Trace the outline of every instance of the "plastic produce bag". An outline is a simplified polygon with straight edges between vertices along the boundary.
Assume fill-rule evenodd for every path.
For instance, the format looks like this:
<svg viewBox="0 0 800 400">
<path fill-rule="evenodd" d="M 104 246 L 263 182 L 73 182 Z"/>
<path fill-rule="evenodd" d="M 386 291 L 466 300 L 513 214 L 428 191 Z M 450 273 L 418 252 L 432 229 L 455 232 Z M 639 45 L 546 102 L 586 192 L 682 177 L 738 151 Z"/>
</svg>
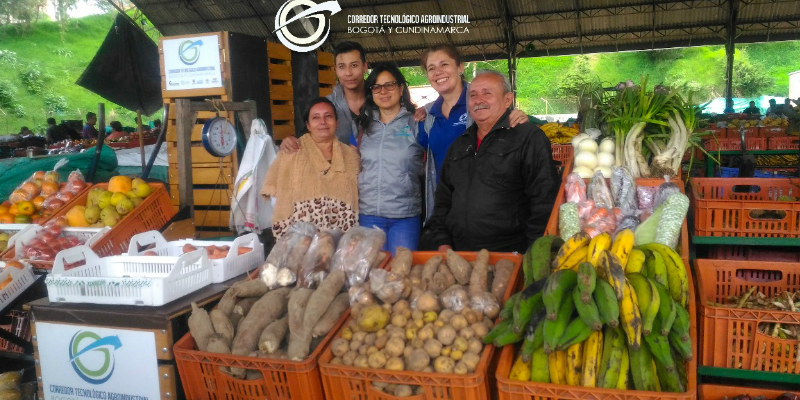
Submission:
<svg viewBox="0 0 800 400">
<path fill-rule="evenodd" d="M 609 188 L 601 171 L 594 172 L 594 174 L 587 190 L 587 197 L 595 202 L 595 208 L 604 208 L 610 210 L 614 207 L 614 202 Z"/>
<path fill-rule="evenodd" d="M 484 292 L 471 296 L 470 301 L 470 307 L 474 310 L 482 312 L 485 315 L 490 318 L 496 318 L 500 311 L 500 306 L 496 298 L 487 292 Z"/>
<path fill-rule="evenodd" d="M 276 243 L 261 268 L 260 277 L 268 287 L 273 288 L 278 287 L 278 274 L 281 273 L 281 281 L 286 282 L 290 281 L 293 283 L 297 278 L 297 272 L 303 257 L 310 246 L 317 229 L 313 224 L 305 222 L 297 222 L 290 227 L 287 231 Z"/>
<path fill-rule="evenodd" d="M 613 233 L 616 228 L 616 220 L 613 211 L 606 208 L 596 208 L 594 212 L 586 221 L 586 225 L 583 231 L 587 233 L 590 237 L 594 237 L 602 233 Z"/>
<path fill-rule="evenodd" d="M 458 313 L 462 311 L 466 307 L 470 305 L 470 299 L 468 294 L 462 285 L 453 285 L 440 294 L 439 299 L 444 307 Z"/>
<path fill-rule="evenodd" d="M 565 240 L 566 240 L 581 231 L 581 222 L 578 210 L 578 206 L 573 202 L 568 202 L 559 206 L 559 227 L 560 237 Z"/>
<path fill-rule="evenodd" d="M 639 226 L 640 222 L 639 217 L 632 215 L 627 215 L 617 220 L 617 226 L 612 236 L 616 236 L 617 233 L 625 229 L 629 229 L 634 230 Z"/>
<path fill-rule="evenodd" d="M 336 249 L 337 240 L 341 235 L 341 231 L 321 231 L 316 233 L 300 263 L 300 267 L 297 274 L 298 286 L 313 289 L 324 280 L 330 271 L 333 256 Z M 289 283 L 281 286 L 287 286 L 292 283 Z"/>
<path fill-rule="evenodd" d="M 612 171 L 611 184 L 611 193 L 615 206 L 619 208 L 624 215 L 636 215 L 639 209 L 635 198 L 637 189 L 634 179 L 625 167 L 619 167 L 615 166 Z"/>
<path fill-rule="evenodd" d="M 348 289 L 348 293 L 351 306 L 358 304 L 363 305 L 370 305 L 374 303 L 374 298 L 370 290 L 369 284 L 365 283 L 359 283 L 361 284 L 354 285 Z"/>
<path fill-rule="evenodd" d="M 385 270 L 379 269 L 373 269 L 369 274 L 370 280 L 369 278 L 370 291 L 377 297 L 386 304 L 394 304 L 402 298 L 406 287 L 405 281 L 403 277 Z"/>
<path fill-rule="evenodd" d="M 594 213 L 595 207 L 595 203 L 592 199 L 588 199 L 580 204 L 578 204 L 578 208 L 579 216 L 582 222 L 584 222 Z"/>
<path fill-rule="evenodd" d="M 347 231 L 341 239 L 333 259 L 333 268 L 342 270 L 346 273 L 348 287 L 365 282 L 370 270 L 386 240 L 386 236 L 385 232 L 377 228 L 369 228 L 358 226 Z"/>
<path fill-rule="evenodd" d="M 567 178 L 565 185 L 565 189 L 566 201 L 575 203 L 579 204 L 587 199 L 586 192 L 586 186 L 583 180 L 579 175 L 575 173 L 570 173 Z"/>
<path fill-rule="evenodd" d="M 654 207 L 655 193 L 656 195 L 657 188 L 653 187 L 637 187 L 638 209 L 643 214 L 652 214 Z"/>
<path fill-rule="evenodd" d="M 681 193 L 680 186 L 679 188 L 676 184 L 669 181 L 669 177 L 665 177 L 665 182 L 657 188 L 655 193 L 653 207 L 656 208 L 663 204 L 666 199 L 670 196 L 675 193 Z"/>
</svg>

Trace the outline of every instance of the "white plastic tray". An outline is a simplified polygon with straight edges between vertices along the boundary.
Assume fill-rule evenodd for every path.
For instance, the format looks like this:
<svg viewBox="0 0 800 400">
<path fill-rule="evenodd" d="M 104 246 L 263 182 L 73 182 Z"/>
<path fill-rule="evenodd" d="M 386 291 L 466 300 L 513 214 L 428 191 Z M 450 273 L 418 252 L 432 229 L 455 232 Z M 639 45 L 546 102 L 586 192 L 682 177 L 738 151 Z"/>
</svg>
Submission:
<svg viewBox="0 0 800 400">
<path fill-rule="evenodd" d="M 238 237 L 232 241 L 210 241 L 186 239 L 169 242 L 157 231 L 153 230 L 132 236 L 127 255 L 140 255 L 146 251 L 152 251 L 161 256 L 168 256 L 177 257 L 183 254 L 183 246 L 188 243 L 199 249 L 212 245 L 217 246 L 230 246 L 229 253 L 224 259 L 209 259 L 212 271 L 212 283 L 218 283 L 223 282 L 250 271 L 261 266 L 265 259 L 263 244 L 259 240 L 255 233 L 251 233 Z M 239 247 L 250 247 L 252 251 L 238 256 Z M 150 245 L 155 246 L 146 250 L 139 250 Z"/>
<path fill-rule="evenodd" d="M 48 297 L 51 302 L 63 302 L 126 305 L 161 306 L 211 284 L 211 273 L 210 264 L 204 249 L 184 254 L 178 257 L 142 256 L 115 256 L 100 258 L 86 245 L 59 252 L 56 257 L 52 272 L 45 280 L 48 291 Z M 80 264 L 84 264 L 65 271 L 65 264 Z"/>
<path fill-rule="evenodd" d="M 25 267 L 21 270 L 14 267 L 10 267 L 6 268 L 4 262 L 0 261 L 0 282 L 5 281 L 10 273 L 12 277 L 12 282 L 0 291 L 0 311 L 1 311 L 12 302 L 29 287 L 36 281 L 32 267 L 24 262 Z"/>
<path fill-rule="evenodd" d="M 15 240 L 21 232 L 25 231 L 28 228 L 34 226 L 39 226 L 35 224 L 0 224 L 0 232 L 4 232 L 10 235 L 8 242 L 8 248 L 12 247 Z"/>
<path fill-rule="evenodd" d="M 73 236 L 83 241 L 86 246 L 91 246 L 101 238 L 112 229 L 110 227 L 98 228 L 84 228 L 64 227 L 60 236 Z M 46 228 L 39 225 L 31 225 L 21 231 L 9 240 L 9 249 L 13 244 L 15 251 L 15 257 L 23 260 L 23 247 L 32 239 L 40 235 Z"/>
</svg>

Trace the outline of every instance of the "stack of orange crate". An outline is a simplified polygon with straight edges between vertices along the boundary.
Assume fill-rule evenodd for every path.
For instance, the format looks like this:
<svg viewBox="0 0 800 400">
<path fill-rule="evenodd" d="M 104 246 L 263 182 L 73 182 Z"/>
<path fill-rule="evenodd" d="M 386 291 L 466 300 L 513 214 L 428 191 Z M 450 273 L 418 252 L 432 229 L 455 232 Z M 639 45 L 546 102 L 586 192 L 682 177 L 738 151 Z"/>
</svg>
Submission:
<svg viewBox="0 0 800 400">
<path fill-rule="evenodd" d="M 335 62 L 333 54 L 321 51 L 317 51 L 317 55 L 319 70 L 319 82 L 320 90 L 319 95 L 324 97 L 331 94 L 336 83 Z"/>
<path fill-rule="evenodd" d="M 294 110 L 292 78 L 291 51 L 283 45 L 277 43 L 267 42 L 267 52 L 269 63 L 268 67 L 270 82 L 270 108 L 272 120 L 272 134 L 274 140 L 280 140 L 295 135 Z"/>
</svg>

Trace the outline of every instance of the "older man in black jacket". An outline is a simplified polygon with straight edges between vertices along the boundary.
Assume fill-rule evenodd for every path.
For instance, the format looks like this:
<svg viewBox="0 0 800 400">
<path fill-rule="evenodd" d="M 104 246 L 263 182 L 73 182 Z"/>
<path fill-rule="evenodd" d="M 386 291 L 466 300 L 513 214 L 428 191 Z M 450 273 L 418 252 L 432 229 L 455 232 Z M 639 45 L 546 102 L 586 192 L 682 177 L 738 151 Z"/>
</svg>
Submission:
<svg viewBox="0 0 800 400">
<path fill-rule="evenodd" d="M 510 85 L 505 76 L 495 71 L 482 71 L 473 79 L 468 92 L 468 110 L 475 123 L 456 139 L 449 149 L 443 165 L 440 181 L 436 191 L 434 212 L 429 225 L 429 241 L 443 251 L 448 248 L 463 251 L 489 250 L 507 252 L 511 251 L 524 252 L 530 244 L 544 232 L 561 181 L 552 158 L 550 142 L 542 131 L 529 123 L 510 128 L 508 119 L 513 98 Z"/>
</svg>

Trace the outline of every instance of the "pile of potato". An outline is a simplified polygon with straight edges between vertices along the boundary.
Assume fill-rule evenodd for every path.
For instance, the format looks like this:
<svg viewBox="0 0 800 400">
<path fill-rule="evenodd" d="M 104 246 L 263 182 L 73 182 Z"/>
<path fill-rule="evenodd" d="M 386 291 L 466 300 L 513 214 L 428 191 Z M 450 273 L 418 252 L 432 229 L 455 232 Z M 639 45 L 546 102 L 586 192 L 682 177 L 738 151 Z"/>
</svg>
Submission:
<svg viewBox="0 0 800 400">
<path fill-rule="evenodd" d="M 368 284 L 350 287 L 351 318 L 338 336 L 331 343 L 332 358 L 331 363 L 365 368 L 407 371 L 465 374 L 476 372 L 484 345 L 481 339 L 493 326 L 492 319 L 498 315 L 514 266 L 510 260 L 502 260 L 493 266 L 489 264 L 489 252 L 482 249 L 475 262 L 468 262 L 454 252 L 448 251 L 445 262 L 441 256 L 432 257 L 423 265 L 412 266 L 412 254 L 408 249 L 398 248 L 396 256 L 392 260 L 389 271 L 372 270 Z M 373 388 L 401 397 L 409 396 L 415 391 L 409 386 L 374 383 Z"/>
</svg>

